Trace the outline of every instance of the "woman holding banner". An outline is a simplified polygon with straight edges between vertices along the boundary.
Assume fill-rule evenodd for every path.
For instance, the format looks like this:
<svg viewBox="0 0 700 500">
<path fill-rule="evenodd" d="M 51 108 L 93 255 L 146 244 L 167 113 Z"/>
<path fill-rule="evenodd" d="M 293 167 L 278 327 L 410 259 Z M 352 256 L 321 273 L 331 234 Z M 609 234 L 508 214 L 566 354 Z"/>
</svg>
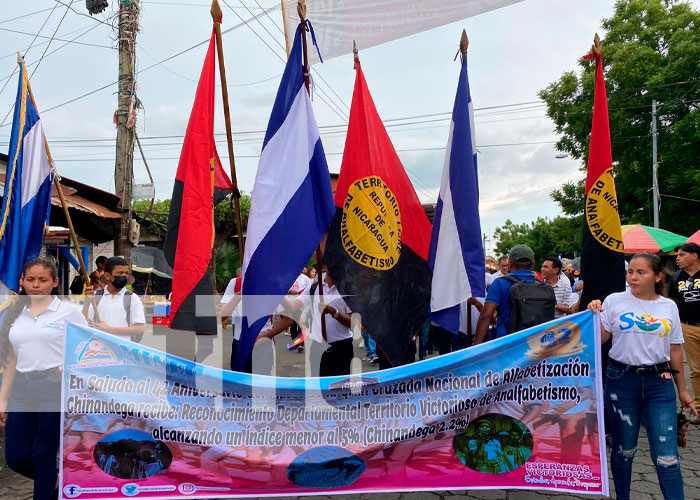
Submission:
<svg viewBox="0 0 700 500">
<path fill-rule="evenodd" d="M 24 267 L 20 281 L 21 292 L 4 312 L 0 326 L 0 364 L 5 368 L 0 389 L 0 425 L 6 426 L 6 462 L 11 469 L 26 477 L 34 479 L 34 500 L 48 500 L 56 497 L 57 477 L 57 457 L 60 441 L 60 403 L 64 337 L 67 321 L 87 326 L 86 320 L 75 307 L 56 298 L 58 279 L 55 261 L 44 258 L 36 258 L 28 262 Z"/>
<path fill-rule="evenodd" d="M 644 421 L 651 451 L 663 496 L 667 500 L 684 499 L 683 485 L 677 443 L 676 409 L 674 380 L 682 408 L 689 408 L 697 416 L 697 412 L 687 391 L 683 371 L 682 336 L 678 311 L 674 302 L 663 296 L 663 276 L 661 259 L 652 253 L 642 253 L 632 256 L 627 272 L 628 291 L 610 294 L 601 305 L 601 300 L 591 301 L 587 309 L 600 313 L 603 344 L 612 336 L 613 341 L 606 376 L 605 397 L 606 409 L 610 416 L 610 432 L 612 436 L 611 466 L 618 500 L 630 500 L 632 463 L 636 452 L 640 423 Z"/>
</svg>

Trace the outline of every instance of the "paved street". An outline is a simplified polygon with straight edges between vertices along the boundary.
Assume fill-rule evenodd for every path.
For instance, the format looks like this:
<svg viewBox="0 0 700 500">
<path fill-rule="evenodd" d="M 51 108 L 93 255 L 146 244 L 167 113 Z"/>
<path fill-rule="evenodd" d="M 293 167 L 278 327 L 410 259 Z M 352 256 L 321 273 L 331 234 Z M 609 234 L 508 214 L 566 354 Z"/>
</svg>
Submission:
<svg viewBox="0 0 700 500">
<path fill-rule="evenodd" d="M 341 497 L 348 500 L 437 500 L 486 499 L 528 500 L 560 500 L 568 498 L 603 498 L 596 496 L 542 493 L 533 491 L 497 490 L 485 490 L 483 491 L 457 491 L 415 492 L 384 494 L 345 495 Z M 646 436 L 643 432 L 640 437 L 639 448 L 634 467 L 632 488 L 634 500 L 653 500 L 661 498 L 657 477 L 651 460 Z M 691 426 L 689 433 L 689 446 L 681 452 L 686 498 L 700 500 L 700 456 L 697 452 L 700 447 L 700 426 Z M 0 461 L 0 500 L 21 500 L 30 499 L 32 495 L 32 482 L 17 475 L 7 468 L 4 461 L 4 432 L 0 432 L 0 446 L 2 454 Z M 290 376 L 304 376 L 304 354 L 297 352 L 288 352 L 285 346 L 290 337 L 281 335 L 276 343 L 278 366 L 278 373 Z M 221 367 L 227 365 L 230 354 L 230 341 L 231 331 L 226 332 L 217 338 L 214 345 L 214 353 L 205 360 L 205 364 Z M 150 346 L 164 348 L 165 337 L 161 334 L 167 331 L 156 326 L 155 335 L 149 326 L 143 343 Z M 356 340 L 357 363 L 361 363 L 363 371 L 375 371 L 377 366 L 360 360 L 364 355 L 364 351 Z M 194 349 L 192 342 L 183 342 L 179 353 L 185 355 Z M 611 495 L 614 499 L 614 490 L 611 479 Z M 327 496 L 305 498 L 328 499 Z"/>
</svg>

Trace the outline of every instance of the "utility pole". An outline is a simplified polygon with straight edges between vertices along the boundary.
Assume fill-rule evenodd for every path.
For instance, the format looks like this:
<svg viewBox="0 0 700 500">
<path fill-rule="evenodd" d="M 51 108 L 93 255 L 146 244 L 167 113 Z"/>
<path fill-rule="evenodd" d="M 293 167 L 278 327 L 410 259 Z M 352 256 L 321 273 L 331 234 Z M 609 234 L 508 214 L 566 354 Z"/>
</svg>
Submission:
<svg viewBox="0 0 700 500">
<path fill-rule="evenodd" d="M 652 180 L 653 184 L 652 188 L 653 192 L 653 227 L 658 228 L 659 226 L 659 196 L 658 173 L 657 144 L 658 137 L 657 124 L 657 101 L 653 99 L 652 104 L 652 153 L 653 173 Z"/>
<path fill-rule="evenodd" d="M 138 21 L 139 15 L 139 0 L 119 0 L 119 64 L 118 107 L 116 113 L 117 136 L 116 147 L 115 176 L 115 190 L 120 199 L 119 207 L 121 215 L 115 234 L 114 251 L 115 255 L 121 255 L 128 259 L 131 252 L 132 244 L 129 238 L 129 232 L 131 217 L 131 199 L 133 168 L 134 132 L 136 112 L 135 49 L 136 36 L 139 29 Z"/>
</svg>

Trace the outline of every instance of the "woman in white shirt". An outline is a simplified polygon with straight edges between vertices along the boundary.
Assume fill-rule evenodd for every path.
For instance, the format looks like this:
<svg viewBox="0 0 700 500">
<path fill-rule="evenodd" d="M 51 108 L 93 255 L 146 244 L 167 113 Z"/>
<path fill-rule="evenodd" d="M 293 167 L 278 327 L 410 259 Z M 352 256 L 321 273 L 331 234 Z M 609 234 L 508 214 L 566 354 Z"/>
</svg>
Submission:
<svg viewBox="0 0 700 500">
<path fill-rule="evenodd" d="M 676 304 L 663 296 L 663 277 L 661 259 L 650 252 L 633 255 L 627 270 L 628 291 L 610 294 L 602 304 L 598 299 L 588 304 L 588 309 L 601 314 L 602 343 L 606 342 L 612 334 L 613 343 L 606 375 L 605 397 L 606 409 L 610 417 L 610 432 L 612 436 L 611 466 L 618 500 L 629 500 L 633 457 L 636 452 L 640 423 L 644 421 L 652 456 L 663 495 L 666 500 L 684 499 L 683 485 L 677 445 L 677 425 L 674 380 L 682 408 L 689 408 L 697 417 L 697 412 L 687 391 L 683 373 L 682 336 Z"/>
<path fill-rule="evenodd" d="M 59 300 L 55 295 L 58 282 L 57 270 L 53 260 L 38 258 L 30 261 L 25 265 L 20 282 L 22 291 L 4 313 L 0 325 L 0 363 L 4 368 L 0 396 L 0 425 L 6 426 L 5 436 L 6 462 L 11 469 L 34 480 L 34 500 L 48 500 L 56 497 L 57 455 L 60 443 L 60 411 L 61 373 L 66 322 L 88 325 L 86 321 L 76 308 Z"/>
</svg>

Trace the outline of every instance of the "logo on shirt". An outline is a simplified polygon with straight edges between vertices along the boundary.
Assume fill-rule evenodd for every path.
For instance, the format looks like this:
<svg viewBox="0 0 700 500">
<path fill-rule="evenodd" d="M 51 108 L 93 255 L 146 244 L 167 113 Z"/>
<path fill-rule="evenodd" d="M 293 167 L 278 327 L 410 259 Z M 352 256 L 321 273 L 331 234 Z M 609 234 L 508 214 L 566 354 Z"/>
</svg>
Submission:
<svg viewBox="0 0 700 500">
<path fill-rule="evenodd" d="M 64 324 L 61 322 L 47 322 L 40 327 L 45 328 L 49 328 L 56 329 L 60 330 L 63 329 Z"/>
<path fill-rule="evenodd" d="M 565 357 L 583 352 L 585 346 L 581 341 L 581 331 L 579 325 L 571 321 L 564 321 L 564 322 L 556 324 L 532 335 L 527 339 L 529 349 L 525 354 L 531 359 L 535 359 Z"/>
<path fill-rule="evenodd" d="M 620 325 L 620 331 L 628 333 L 636 333 L 656 335 L 660 338 L 666 337 L 670 333 L 672 326 L 672 322 L 666 319 L 658 319 L 648 314 L 637 316 L 633 312 L 629 312 L 621 315 L 619 319 Z M 630 331 L 636 326 L 639 331 Z"/>
<path fill-rule="evenodd" d="M 85 342 L 80 343 L 76 351 L 78 352 L 77 363 L 80 365 L 97 363 L 101 364 L 104 363 L 111 364 L 116 363 L 116 357 L 114 354 L 105 344 L 98 340 L 93 338 Z"/>
<path fill-rule="evenodd" d="M 686 303 L 696 302 L 700 301 L 700 278 L 696 278 L 694 279 L 689 279 L 685 281 L 679 281 L 677 285 L 677 290 L 679 294 L 683 297 L 683 301 Z"/>
</svg>

